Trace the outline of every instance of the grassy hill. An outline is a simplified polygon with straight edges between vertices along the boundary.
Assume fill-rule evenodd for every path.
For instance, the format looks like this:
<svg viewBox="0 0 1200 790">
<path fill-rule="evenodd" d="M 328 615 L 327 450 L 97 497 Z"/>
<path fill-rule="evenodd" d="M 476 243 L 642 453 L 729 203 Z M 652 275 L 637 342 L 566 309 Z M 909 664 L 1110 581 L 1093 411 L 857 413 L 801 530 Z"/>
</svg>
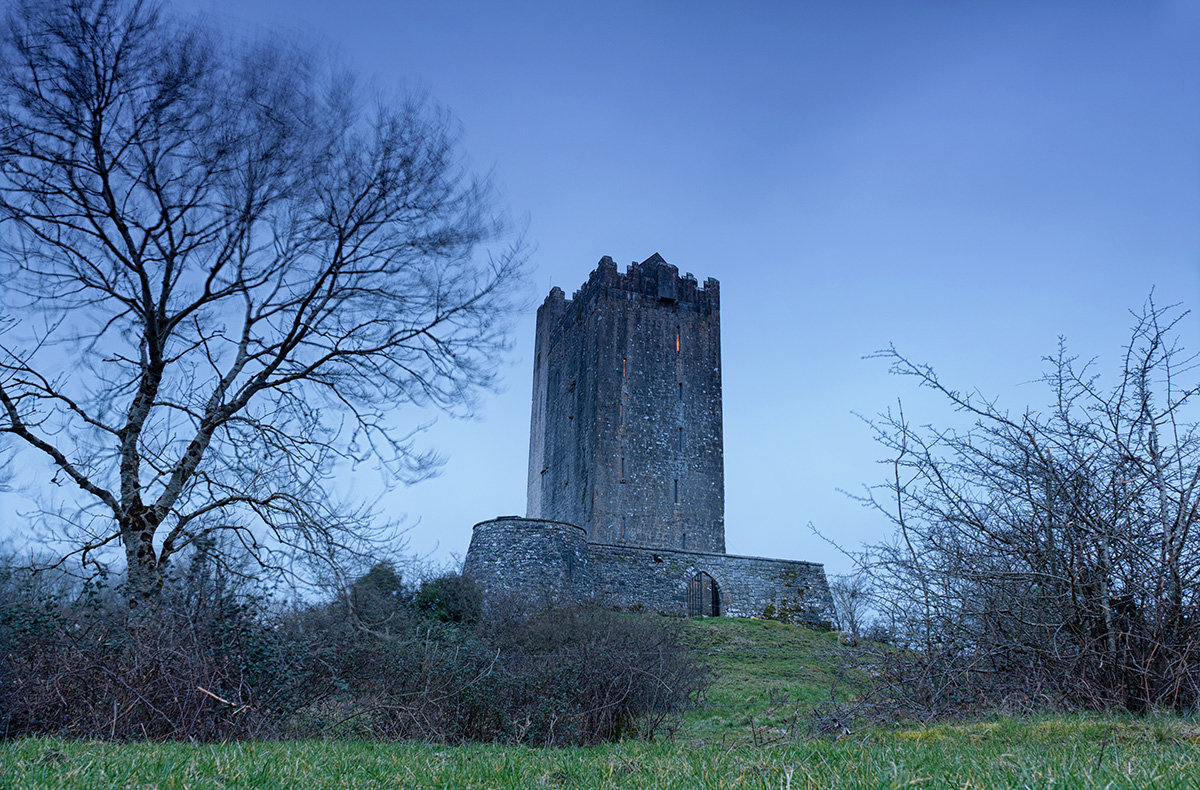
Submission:
<svg viewBox="0 0 1200 790">
<path fill-rule="evenodd" d="M 869 729 L 835 740 L 807 738 L 799 715 L 834 694 L 851 692 L 863 679 L 844 672 L 838 659 L 836 636 L 768 622 L 718 619 L 692 622 L 687 628 L 717 677 L 702 707 L 688 714 L 674 740 L 647 743 L 631 741 L 591 748 L 539 749 L 485 745 L 462 746 L 343 741 L 274 742 L 193 745 L 85 743 L 35 738 L 0 744 L 0 788 L 17 787 L 338 787 L 685 788 L 726 787 L 779 788 L 980 787 L 1192 787 L 1200 785 L 1200 723 L 1185 717 L 1141 719 L 1099 716 L 1045 716 L 1026 719 L 998 718 L 968 723 Z"/>
<path fill-rule="evenodd" d="M 703 705 L 685 717 L 682 733 L 685 737 L 725 741 L 738 738 L 769 740 L 797 733 L 797 714 L 806 714 L 820 701 L 843 698 L 860 686 L 864 679 L 845 669 L 840 659 L 837 633 L 808 630 L 772 621 L 718 618 L 694 621 L 688 626 L 695 643 L 715 677 Z"/>
</svg>

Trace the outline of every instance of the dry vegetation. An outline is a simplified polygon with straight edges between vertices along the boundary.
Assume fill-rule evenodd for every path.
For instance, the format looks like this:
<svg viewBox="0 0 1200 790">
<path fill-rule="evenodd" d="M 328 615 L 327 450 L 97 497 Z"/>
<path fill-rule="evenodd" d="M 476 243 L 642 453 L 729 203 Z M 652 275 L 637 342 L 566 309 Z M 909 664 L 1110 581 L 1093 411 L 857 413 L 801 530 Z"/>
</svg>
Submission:
<svg viewBox="0 0 1200 790">
<path fill-rule="evenodd" d="M 594 746 L 541 749 L 487 744 L 444 745 L 335 739 L 207 744 L 154 743 L 120 744 L 25 738 L 0 744 L 0 786 L 43 787 L 210 787 L 239 786 L 536 788 L 593 787 L 697 788 L 702 787 L 799 788 L 960 787 L 1187 787 L 1200 773 L 1200 724 L 1189 718 L 1074 715 L 987 718 L 970 722 L 858 728 L 840 737 L 779 736 L 797 710 L 808 711 L 828 697 L 830 687 L 863 688 L 838 677 L 837 637 L 774 623 L 718 619 L 690 623 L 687 634 L 706 654 L 718 677 L 701 707 L 688 714 L 676 738 L 651 742 L 630 740 Z"/>
<path fill-rule="evenodd" d="M 238 585 L 238 580 L 199 552 L 186 575 L 168 580 L 157 606 L 129 609 L 122 595 L 94 585 L 47 586 L 44 577 L 11 570 L 0 581 L 0 736 L 59 735 L 85 739 L 202 741 L 323 736 L 458 743 L 470 741 L 546 745 L 585 744 L 630 737 L 650 738 L 673 727 L 707 684 L 707 673 L 682 638 L 681 623 L 590 608 L 499 612 L 481 619 L 479 594 L 468 581 L 451 574 L 407 586 L 389 566 L 380 565 L 333 599 L 284 609 Z"/>
<path fill-rule="evenodd" d="M 918 425 L 896 409 L 873 423 L 890 457 L 888 481 L 863 499 L 895 524 L 895 539 L 868 552 L 862 561 L 873 582 L 874 604 L 895 636 L 912 649 L 905 664 L 891 667 L 908 714 L 937 717 L 1018 701 L 1040 710 L 1192 711 L 1200 704 L 1200 546 L 1200 406 L 1196 356 L 1184 350 L 1180 336 L 1186 312 L 1148 302 L 1135 318 L 1115 376 L 1102 376 L 1098 364 L 1070 356 L 1064 344 L 1046 361 L 1044 406 L 1011 411 L 976 392 L 952 389 L 927 365 L 916 363 L 892 349 L 881 353 L 896 372 L 937 393 L 966 419 L 958 427 Z"/>
</svg>

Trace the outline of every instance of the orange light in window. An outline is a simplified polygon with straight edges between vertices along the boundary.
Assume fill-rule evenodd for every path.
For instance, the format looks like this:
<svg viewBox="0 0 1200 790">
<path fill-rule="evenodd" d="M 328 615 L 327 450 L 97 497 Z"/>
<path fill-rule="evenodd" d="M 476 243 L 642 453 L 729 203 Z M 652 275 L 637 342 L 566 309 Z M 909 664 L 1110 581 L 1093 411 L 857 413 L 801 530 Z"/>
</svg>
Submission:
<svg viewBox="0 0 1200 790">
<path fill-rule="evenodd" d="M 679 353 L 681 345 L 680 338 L 680 333 L 677 332 L 675 340 L 675 350 Z"/>
</svg>

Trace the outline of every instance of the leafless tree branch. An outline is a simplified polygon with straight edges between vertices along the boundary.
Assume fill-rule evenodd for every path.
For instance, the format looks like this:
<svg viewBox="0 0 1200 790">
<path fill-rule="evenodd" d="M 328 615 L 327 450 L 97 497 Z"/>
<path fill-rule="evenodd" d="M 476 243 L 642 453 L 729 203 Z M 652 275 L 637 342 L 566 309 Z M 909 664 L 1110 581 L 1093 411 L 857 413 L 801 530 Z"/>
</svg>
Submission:
<svg viewBox="0 0 1200 790">
<path fill-rule="evenodd" d="M 426 476 L 435 457 L 418 451 L 391 415 L 403 403 L 469 410 L 476 392 L 491 383 L 524 253 L 519 240 L 489 254 L 509 233 L 495 213 L 493 190 L 463 169 L 450 116 L 422 96 L 370 104 L 348 75 L 331 74 L 313 56 L 278 42 L 236 45 L 136 0 L 27 0 L 11 7 L 0 63 L 0 253 L 7 285 L 4 312 L 20 319 L 0 343 L 0 434 L 49 459 L 80 491 L 112 512 L 111 531 L 86 543 L 95 547 L 121 540 L 133 589 L 153 597 L 172 554 L 213 529 L 272 537 L 275 546 L 350 545 L 363 530 L 330 511 L 326 481 L 340 462 L 372 456 L 402 480 Z M 257 537 L 250 545 L 268 562 Z"/>
</svg>

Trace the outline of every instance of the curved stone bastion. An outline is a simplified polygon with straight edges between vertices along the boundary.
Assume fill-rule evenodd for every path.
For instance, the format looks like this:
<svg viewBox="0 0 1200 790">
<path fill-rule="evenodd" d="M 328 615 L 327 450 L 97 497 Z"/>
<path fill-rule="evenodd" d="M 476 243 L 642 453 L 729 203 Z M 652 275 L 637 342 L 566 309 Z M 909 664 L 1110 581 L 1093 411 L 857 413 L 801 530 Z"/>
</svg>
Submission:
<svg viewBox="0 0 1200 790">
<path fill-rule="evenodd" d="M 579 601 L 590 597 L 592 587 L 586 531 L 581 527 L 563 522 L 510 516 L 505 516 L 475 524 L 463 568 L 463 574 L 472 578 L 487 594 L 488 598 L 507 598 L 537 605 Z"/>
</svg>

